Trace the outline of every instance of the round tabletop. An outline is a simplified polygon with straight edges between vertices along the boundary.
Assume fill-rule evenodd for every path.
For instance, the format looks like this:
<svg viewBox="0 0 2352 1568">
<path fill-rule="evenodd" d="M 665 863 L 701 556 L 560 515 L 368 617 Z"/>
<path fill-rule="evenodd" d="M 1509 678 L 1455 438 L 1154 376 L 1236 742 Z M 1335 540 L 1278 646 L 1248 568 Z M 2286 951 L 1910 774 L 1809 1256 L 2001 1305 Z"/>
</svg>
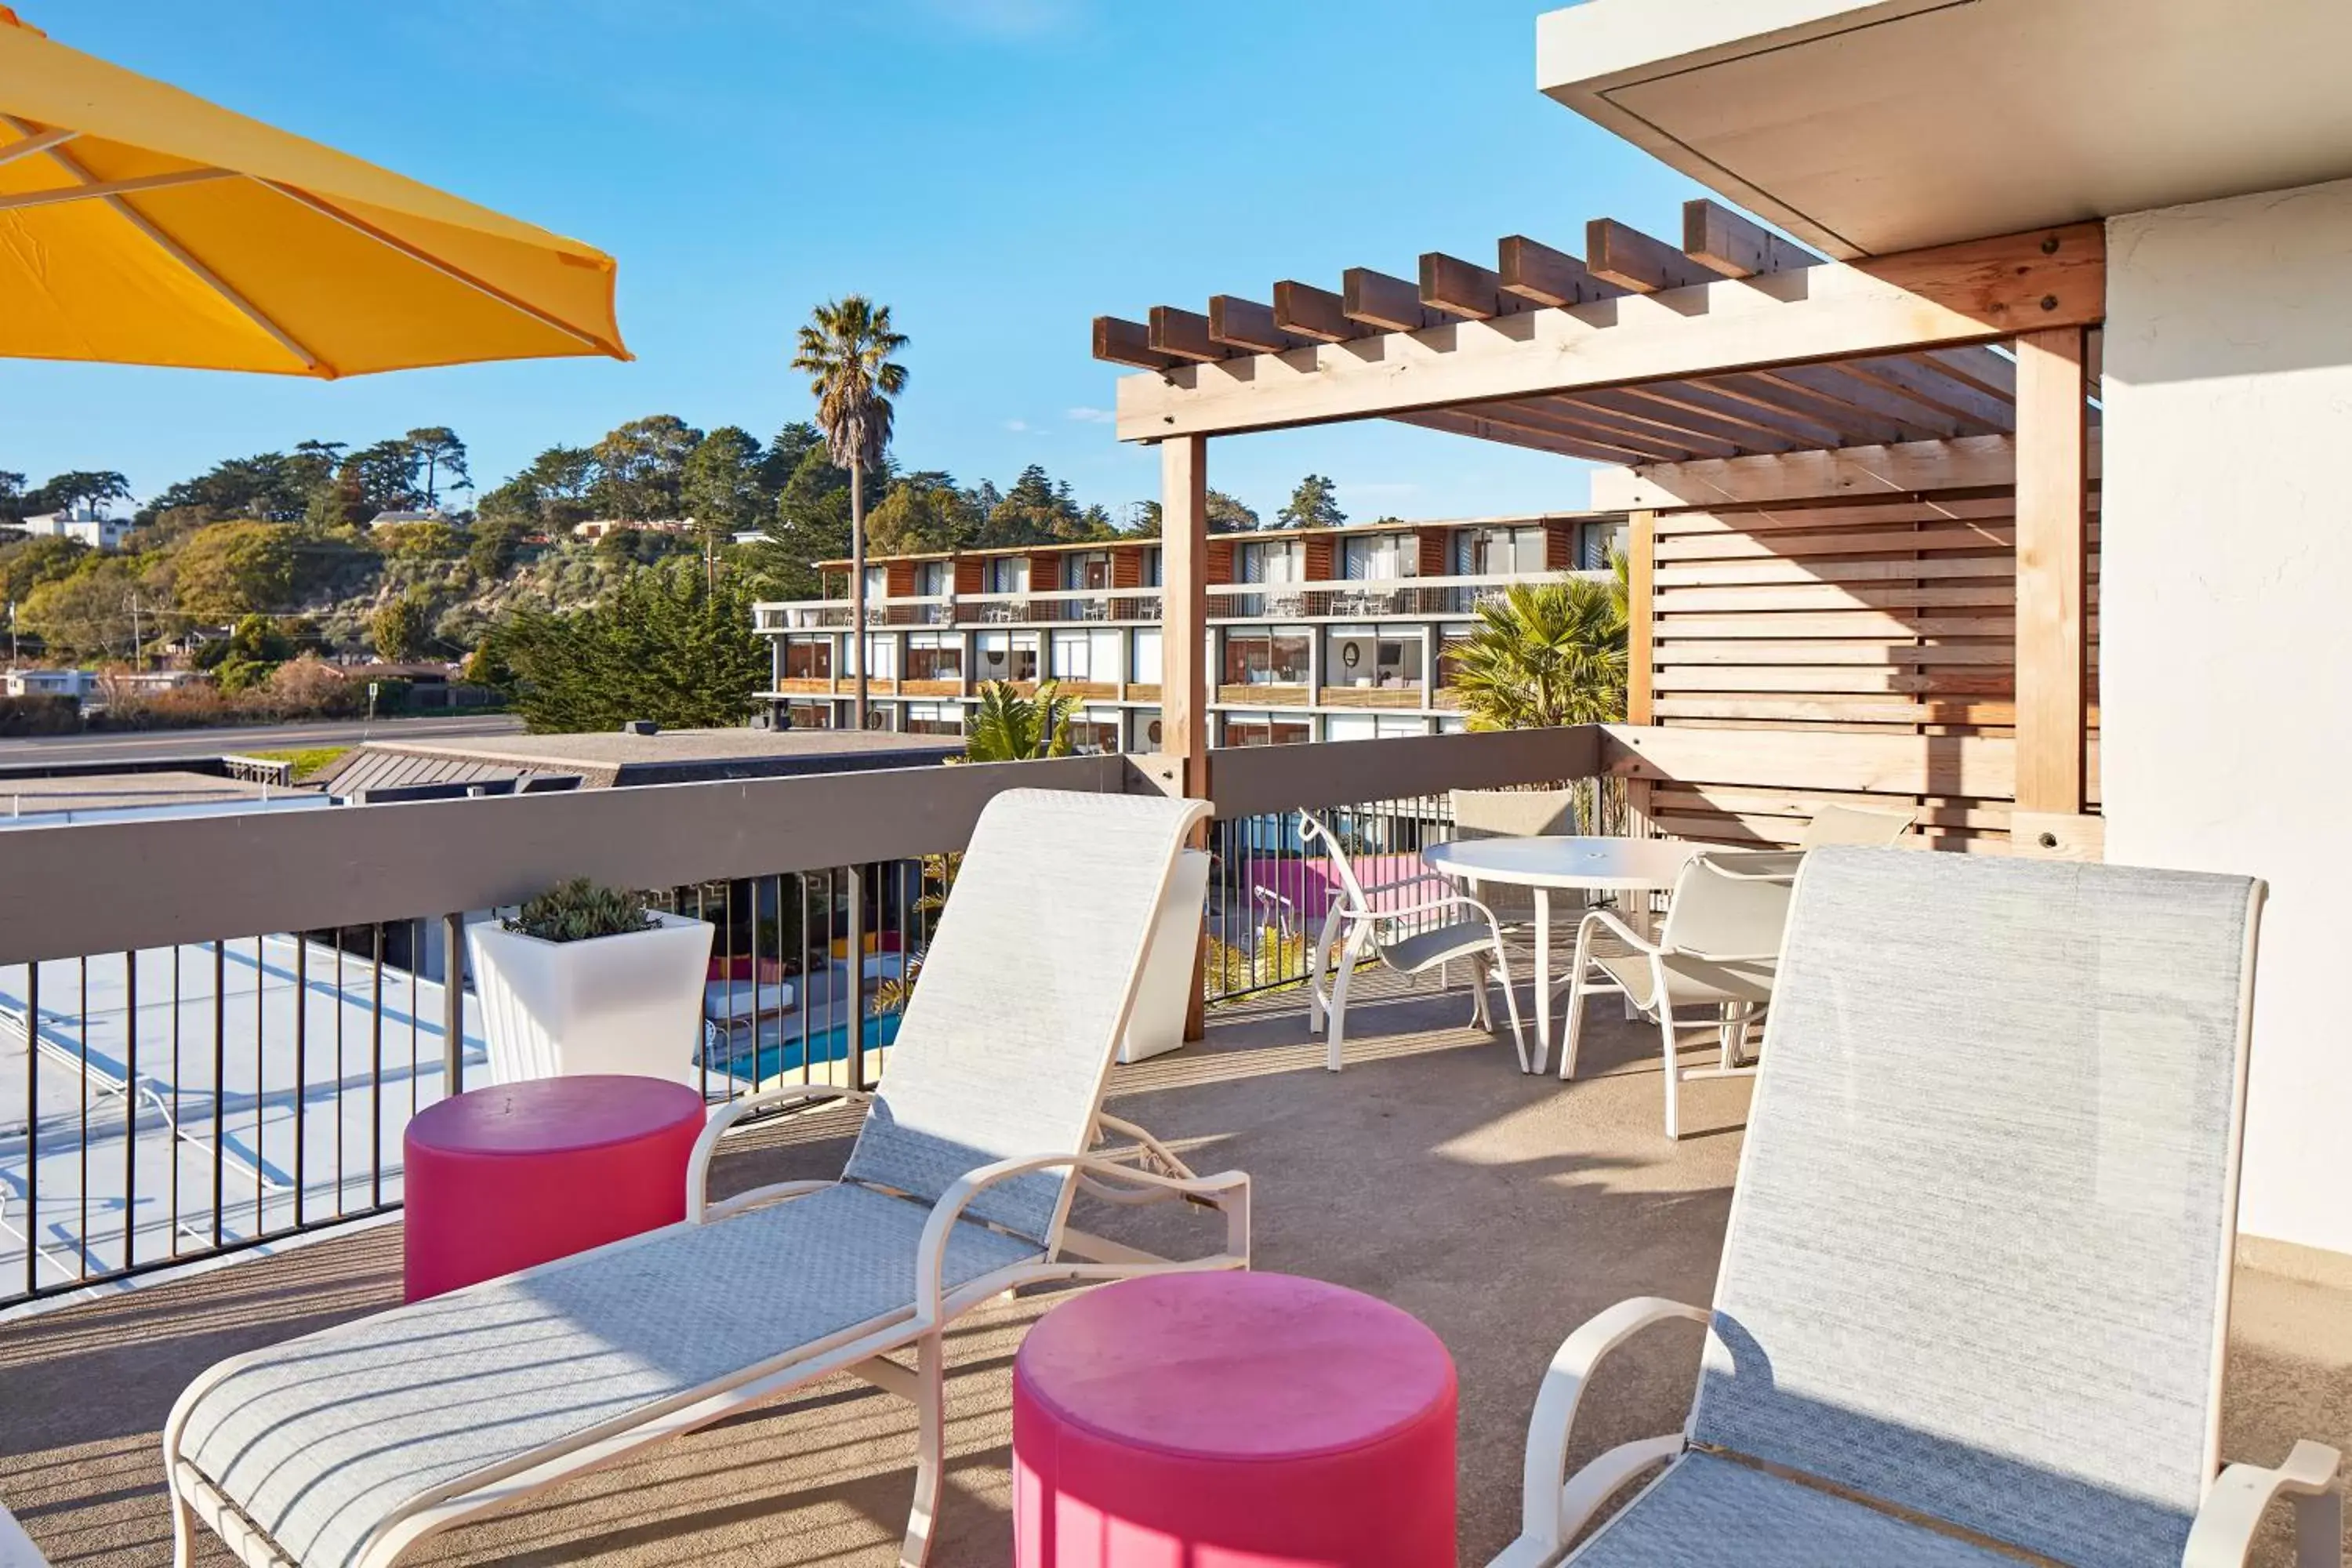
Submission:
<svg viewBox="0 0 2352 1568">
<path fill-rule="evenodd" d="M 1263 1271 L 1165 1274 L 1117 1283 L 1066 1300 L 1032 1329 L 1016 1355 L 1016 1377 L 1029 1396 L 1062 1421 L 1127 1448 L 1216 1458 L 1290 1459 L 1357 1448 L 1412 1426 L 1452 1397 L 1455 1380 L 1451 1358 L 1434 1333 L 1412 1316 L 1379 1300 L 1326 1282 Z"/>
<path fill-rule="evenodd" d="M 1462 839 L 1429 846 L 1422 851 L 1424 863 L 1441 873 L 1486 882 L 1539 888 L 1638 890 L 1671 888 L 1688 860 L 1701 849 L 1697 844 L 1671 839 L 1578 836 L 1534 836 Z"/>
<path fill-rule="evenodd" d="M 527 1080 L 471 1089 L 426 1108 L 410 1121 L 405 1137 L 417 1146 L 448 1154 L 478 1156 L 541 1155 L 558 1151 L 581 1151 L 637 1142 L 667 1133 L 688 1121 L 700 1124 L 708 1118 L 702 1096 L 688 1085 L 653 1078 L 622 1075 L 583 1075 Z"/>
</svg>

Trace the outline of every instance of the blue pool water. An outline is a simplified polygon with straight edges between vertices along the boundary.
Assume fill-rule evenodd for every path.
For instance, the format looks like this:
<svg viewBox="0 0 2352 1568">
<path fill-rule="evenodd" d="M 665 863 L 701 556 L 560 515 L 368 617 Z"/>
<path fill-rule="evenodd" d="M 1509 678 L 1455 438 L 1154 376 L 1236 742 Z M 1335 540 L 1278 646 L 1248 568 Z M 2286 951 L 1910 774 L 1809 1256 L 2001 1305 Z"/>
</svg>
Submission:
<svg viewBox="0 0 2352 1568">
<path fill-rule="evenodd" d="M 744 1061 L 742 1052 L 738 1053 L 733 1070 L 763 1082 L 808 1063 L 843 1060 L 850 1055 L 848 1026 L 845 1023 L 815 1033 L 805 1042 L 799 1037 L 761 1044 L 757 1052 L 755 1068 Z M 869 1052 L 890 1045 L 896 1038 L 899 1022 L 898 1014 L 866 1018 L 864 1042 Z M 715 1061 L 710 1064 L 714 1070 L 723 1070 L 723 1063 Z"/>
</svg>

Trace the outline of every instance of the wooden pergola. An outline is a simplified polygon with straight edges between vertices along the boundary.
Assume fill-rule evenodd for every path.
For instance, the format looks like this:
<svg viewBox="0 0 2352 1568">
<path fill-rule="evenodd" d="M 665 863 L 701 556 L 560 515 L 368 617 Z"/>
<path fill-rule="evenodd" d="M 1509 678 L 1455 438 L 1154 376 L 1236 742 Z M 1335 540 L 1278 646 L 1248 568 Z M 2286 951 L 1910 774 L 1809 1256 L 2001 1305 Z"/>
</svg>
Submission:
<svg viewBox="0 0 2352 1568">
<path fill-rule="evenodd" d="M 1500 240 L 1491 267 L 1434 251 L 1420 258 L 1417 280 L 1352 268 L 1336 290 L 1284 279 L 1263 300 L 1216 295 L 1203 311 L 1158 305 L 1142 322 L 1103 316 L 1093 324 L 1096 357 L 1139 368 L 1117 386 L 1118 438 L 1161 447 L 1165 513 L 1163 737 L 1191 789 L 1206 788 L 1206 448 L 1211 437 L 1376 417 L 1613 465 L 1596 479 L 1594 503 L 1632 512 L 1632 694 L 1621 765 L 1659 794 L 1655 821 L 1693 836 L 1754 841 L 1822 797 L 1908 795 L 1931 835 L 1964 846 L 2095 856 L 2095 486 L 2097 330 L 2105 310 L 2103 227 L 2083 224 L 1856 261 L 1829 261 L 1716 204 L 1690 202 L 1678 247 L 1607 218 L 1589 224 L 1582 258 L 1520 236 Z"/>
</svg>

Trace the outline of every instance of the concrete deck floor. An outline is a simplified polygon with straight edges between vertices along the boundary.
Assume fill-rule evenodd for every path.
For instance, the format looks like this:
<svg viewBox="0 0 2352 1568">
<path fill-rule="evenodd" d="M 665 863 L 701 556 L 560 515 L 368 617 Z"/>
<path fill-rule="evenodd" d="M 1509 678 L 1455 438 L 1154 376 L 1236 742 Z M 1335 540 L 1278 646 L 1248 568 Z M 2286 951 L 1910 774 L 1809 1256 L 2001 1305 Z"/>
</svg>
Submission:
<svg viewBox="0 0 2352 1568">
<path fill-rule="evenodd" d="M 1461 1561 L 1482 1563 L 1514 1534 L 1519 1453 L 1533 1390 L 1559 1338 L 1593 1311 L 1633 1293 L 1705 1301 L 1711 1289 L 1748 1096 L 1738 1079 L 1686 1085 L 1684 1142 L 1660 1137 L 1658 1071 L 1648 1032 L 1596 1016 L 1588 1049 L 1598 1074 L 1573 1085 L 1517 1075 L 1505 1047 L 1461 1026 L 1464 999 L 1424 992 L 1357 1004 L 1347 1072 L 1328 1076 L 1295 996 L 1239 1005 L 1216 1015 L 1207 1044 L 1117 1073 L 1113 1109 L 1175 1142 L 1198 1170 L 1244 1169 L 1255 1177 L 1258 1266 L 1324 1278 L 1371 1292 L 1422 1316 L 1452 1349 L 1461 1377 Z M 400 1235 L 391 1225 L 0 1327 L 0 1496 L 56 1563 L 164 1564 L 170 1557 L 158 1433 L 178 1390 L 215 1359 L 397 1302 Z M 908 1505 L 913 1437 L 911 1409 L 844 1378 L 797 1401 L 740 1415 L 442 1538 L 416 1560 L 437 1563 L 818 1564 L 880 1568 L 893 1563 Z M 2241 1270 L 2230 1373 L 2224 1449 L 2230 1457 L 2274 1463 L 2299 1435 L 2352 1448 L 2352 1295 Z M 1053 1303 L 1049 1294 L 976 1313 L 953 1339 L 948 1488 L 934 1562 L 943 1568 L 1000 1564 L 1011 1556 L 1009 1371 L 1022 1331 Z M 1690 1396 L 1698 1331 L 1659 1330 L 1602 1374 L 1576 1456 L 1676 1426 Z M 719 1167 L 723 1186 L 836 1172 L 848 1123 L 836 1119 L 737 1139 Z M 1212 1243 L 1211 1221 L 1171 1214 L 1163 1231 L 1080 1214 L 1087 1226 L 1159 1247 Z M 2288 1562 L 2284 1519 L 2273 1521 L 2262 1562 Z M 231 1561 L 207 1535 L 203 1563 Z"/>
</svg>

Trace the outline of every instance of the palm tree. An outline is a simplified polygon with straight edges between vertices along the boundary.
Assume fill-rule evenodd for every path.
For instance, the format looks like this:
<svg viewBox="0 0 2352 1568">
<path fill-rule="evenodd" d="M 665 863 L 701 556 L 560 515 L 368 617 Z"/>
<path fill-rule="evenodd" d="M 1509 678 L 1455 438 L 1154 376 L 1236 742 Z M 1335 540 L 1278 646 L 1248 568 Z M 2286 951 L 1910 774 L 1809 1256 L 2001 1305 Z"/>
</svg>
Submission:
<svg viewBox="0 0 2352 1568">
<path fill-rule="evenodd" d="M 1549 583 L 1513 584 L 1502 597 L 1480 605 L 1475 631 L 1446 650 L 1457 669 L 1454 686 L 1462 696 L 1472 730 L 1505 730 L 1615 721 L 1624 717 L 1627 688 L 1627 604 L 1623 560 L 1620 556 L 1612 583 L 1578 576 Z"/>
<path fill-rule="evenodd" d="M 867 468 L 877 465 L 891 438 L 894 398 L 904 391 L 909 373 L 892 357 L 905 350 L 909 339 L 892 329 L 889 309 L 855 294 L 819 306 L 800 331 L 793 368 L 809 375 L 818 405 L 816 422 L 825 436 L 830 459 L 851 473 L 852 661 L 855 672 L 854 723 L 862 731 L 867 724 L 863 476 Z"/>
<path fill-rule="evenodd" d="M 1025 698 L 1009 682 L 996 681 L 982 683 L 978 703 L 966 723 L 966 760 L 974 763 L 1033 760 L 1071 755 L 1073 744 L 1070 725 L 1079 705 L 1076 698 L 1062 696 L 1055 680 L 1040 684 L 1034 698 Z"/>
</svg>

